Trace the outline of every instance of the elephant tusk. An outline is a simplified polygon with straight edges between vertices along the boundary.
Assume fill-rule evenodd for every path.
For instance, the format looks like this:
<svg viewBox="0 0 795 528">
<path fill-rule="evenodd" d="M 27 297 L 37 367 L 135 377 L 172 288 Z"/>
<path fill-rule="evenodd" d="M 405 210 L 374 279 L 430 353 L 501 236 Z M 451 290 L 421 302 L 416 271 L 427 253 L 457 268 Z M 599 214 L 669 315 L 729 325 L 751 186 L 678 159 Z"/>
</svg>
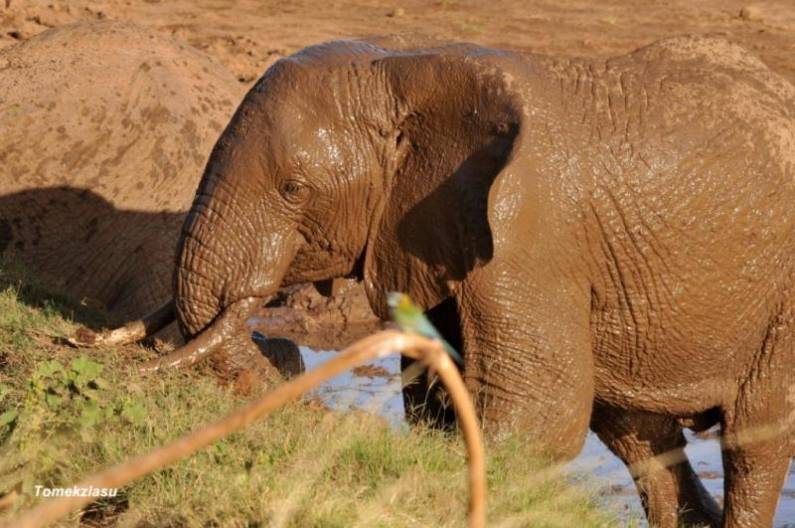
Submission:
<svg viewBox="0 0 795 528">
<path fill-rule="evenodd" d="M 91 476 L 77 484 L 74 488 L 119 488 L 130 482 L 184 458 L 245 427 L 256 420 L 264 417 L 323 382 L 365 361 L 387 356 L 397 351 L 433 367 L 448 390 L 457 414 L 468 457 L 468 475 L 469 493 L 468 528 L 484 528 L 486 520 L 486 487 L 484 447 L 479 423 L 473 403 L 459 372 L 439 342 L 416 335 L 386 330 L 358 341 L 338 354 L 335 358 L 279 387 L 217 421 L 193 432 L 167 445 Z M 55 522 L 70 512 L 91 502 L 93 498 L 74 495 L 54 499 L 41 504 L 5 526 L 19 528 L 39 528 Z"/>
<path fill-rule="evenodd" d="M 249 297 L 236 302 L 225 309 L 209 326 L 193 339 L 181 347 L 166 355 L 144 363 L 138 370 L 143 373 L 152 372 L 165 368 L 178 368 L 192 365 L 214 353 L 221 345 L 225 341 L 240 331 L 246 319 L 262 299 L 253 297 Z"/>
<path fill-rule="evenodd" d="M 170 299 L 169 301 L 150 314 L 141 319 L 129 322 L 121 327 L 101 332 L 96 332 L 83 326 L 76 331 L 74 336 L 66 339 L 67 343 L 75 347 L 88 347 L 115 346 L 131 344 L 139 341 L 154 334 L 175 320 L 176 316 L 174 301 Z"/>
</svg>

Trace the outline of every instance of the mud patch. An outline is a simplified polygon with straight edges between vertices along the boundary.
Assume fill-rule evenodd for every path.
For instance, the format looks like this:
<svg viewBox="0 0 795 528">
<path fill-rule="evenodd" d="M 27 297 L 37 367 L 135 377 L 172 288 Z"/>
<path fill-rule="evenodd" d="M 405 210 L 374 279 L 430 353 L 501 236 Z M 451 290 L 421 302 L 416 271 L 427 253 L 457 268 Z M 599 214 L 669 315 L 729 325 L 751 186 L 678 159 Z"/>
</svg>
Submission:
<svg viewBox="0 0 795 528">
<path fill-rule="evenodd" d="M 359 366 L 351 370 L 354 376 L 370 378 L 380 377 L 383 378 L 388 378 L 393 375 L 385 368 L 380 366 L 374 365 L 365 365 Z"/>
<path fill-rule="evenodd" d="M 313 348 L 326 350 L 341 349 L 355 341 L 382 329 L 384 325 L 372 312 L 362 286 L 354 280 L 344 280 L 331 298 L 320 294 L 312 284 L 304 284 L 286 288 L 267 306 L 259 310 L 249 321 L 249 327 L 265 336 L 286 338 Z"/>
</svg>

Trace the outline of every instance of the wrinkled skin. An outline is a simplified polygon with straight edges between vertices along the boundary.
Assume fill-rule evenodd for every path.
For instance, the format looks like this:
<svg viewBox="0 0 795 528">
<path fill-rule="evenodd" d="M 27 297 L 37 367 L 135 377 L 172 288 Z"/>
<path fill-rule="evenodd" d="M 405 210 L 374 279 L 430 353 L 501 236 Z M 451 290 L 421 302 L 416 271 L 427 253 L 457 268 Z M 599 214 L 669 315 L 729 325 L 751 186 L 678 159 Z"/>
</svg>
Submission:
<svg viewBox="0 0 795 528">
<path fill-rule="evenodd" d="M 178 319 L 186 337 L 201 332 L 228 307 L 247 297 L 270 298 L 279 286 L 349 275 L 362 279 L 373 311 L 386 318 L 386 292 L 406 291 L 465 355 L 464 377 L 476 397 L 485 429 L 495 436 L 516 428 L 525 431 L 547 452 L 564 459 L 577 455 L 589 426 L 631 467 L 652 524 L 674 528 L 680 521 L 737 527 L 769 526 L 791 457 L 793 282 L 795 174 L 795 90 L 742 49 L 719 40 L 684 37 L 666 40 L 606 62 L 519 55 L 467 45 L 445 46 L 409 39 L 338 42 L 312 47 L 271 67 L 247 96 L 216 145 L 183 230 L 175 285 Z M 723 513 L 707 495 L 683 454 L 682 426 L 703 429 L 718 423 L 723 430 L 726 491 Z M 426 388 L 421 382 L 405 389 L 411 417 L 450 420 L 432 393 L 424 407 Z"/>
<path fill-rule="evenodd" d="M 171 284 L 180 229 L 213 144 L 244 94 L 235 78 L 200 52 L 151 30 L 126 22 L 81 23 L 51 30 L 0 52 L 0 254 L 17 259 L 44 281 L 81 301 L 104 307 L 119 321 L 153 310 L 171 298 Z"/>
</svg>

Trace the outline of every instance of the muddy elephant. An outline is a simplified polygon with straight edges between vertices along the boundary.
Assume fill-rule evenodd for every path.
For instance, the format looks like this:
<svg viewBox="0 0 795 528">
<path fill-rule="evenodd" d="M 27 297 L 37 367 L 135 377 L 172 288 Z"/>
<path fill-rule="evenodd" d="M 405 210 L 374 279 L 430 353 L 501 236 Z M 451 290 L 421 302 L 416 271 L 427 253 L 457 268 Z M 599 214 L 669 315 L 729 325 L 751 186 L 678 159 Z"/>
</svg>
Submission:
<svg viewBox="0 0 795 528">
<path fill-rule="evenodd" d="M 154 309 L 171 298 L 172 278 L 178 235 L 211 149 L 244 93 L 234 76 L 195 49 L 148 29 L 124 22 L 77 23 L 48 31 L 0 53 L 0 255 L 20 261 L 43 281 L 71 296 L 106 308 L 118 320 Z"/>
<path fill-rule="evenodd" d="M 728 527 L 769 527 L 793 451 L 791 428 L 793 405 L 793 289 L 795 246 L 795 89 L 738 46 L 717 39 L 682 37 L 664 40 L 611 60 L 574 60 L 498 51 L 467 44 L 442 45 L 408 37 L 334 42 L 311 47 L 272 66 L 247 95 L 214 148 L 182 232 L 175 283 L 177 318 L 185 336 L 207 344 L 283 285 L 348 276 L 363 281 L 373 311 L 386 319 L 388 291 L 407 292 L 464 354 L 463 376 L 477 401 L 485 430 L 496 437 L 516 429 L 529 436 L 531 446 L 565 460 L 579 453 L 589 426 L 631 469 L 651 523 L 665 528 L 692 521 Z M 684 454 L 683 426 L 701 430 L 716 424 L 722 428 L 726 489 L 723 512 L 705 491 Z M 405 388 L 404 397 L 413 419 L 436 415 L 436 397 L 420 382 Z"/>
</svg>

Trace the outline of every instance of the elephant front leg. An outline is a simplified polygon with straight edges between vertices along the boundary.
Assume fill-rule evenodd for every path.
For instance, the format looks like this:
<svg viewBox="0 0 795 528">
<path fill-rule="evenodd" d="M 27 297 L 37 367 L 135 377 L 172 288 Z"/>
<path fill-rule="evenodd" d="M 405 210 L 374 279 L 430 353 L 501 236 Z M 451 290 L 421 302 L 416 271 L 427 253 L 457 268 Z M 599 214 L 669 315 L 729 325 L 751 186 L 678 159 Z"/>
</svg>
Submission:
<svg viewBox="0 0 795 528">
<path fill-rule="evenodd" d="M 487 435 L 500 437 L 515 430 L 527 437 L 533 449 L 557 459 L 574 458 L 582 448 L 588 429 L 593 397 L 593 370 L 589 325 L 590 297 L 587 287 L 580 289 L 570 283 L 545 281 L 523 278 L 517 283 L 516 277 L 492 271 L 480 273 L 465 284 L 458 299 L 464 346 L 464 377 L 477 405 Z"/>
<path fill-rule="evenodd" d="M 721 518 L 720 508 L 708 493 L 695 473 L 684 452 L 686 442 L 681 428 L 673 418 L 656 414 L 623 410 L 595 402 L 591 425 L 592 429 L 611 451 L 629 467 L 637 488 L 650 525 L 660 528 L 677 528 L 681 525 L 719 527 Z"/>
</svg>

